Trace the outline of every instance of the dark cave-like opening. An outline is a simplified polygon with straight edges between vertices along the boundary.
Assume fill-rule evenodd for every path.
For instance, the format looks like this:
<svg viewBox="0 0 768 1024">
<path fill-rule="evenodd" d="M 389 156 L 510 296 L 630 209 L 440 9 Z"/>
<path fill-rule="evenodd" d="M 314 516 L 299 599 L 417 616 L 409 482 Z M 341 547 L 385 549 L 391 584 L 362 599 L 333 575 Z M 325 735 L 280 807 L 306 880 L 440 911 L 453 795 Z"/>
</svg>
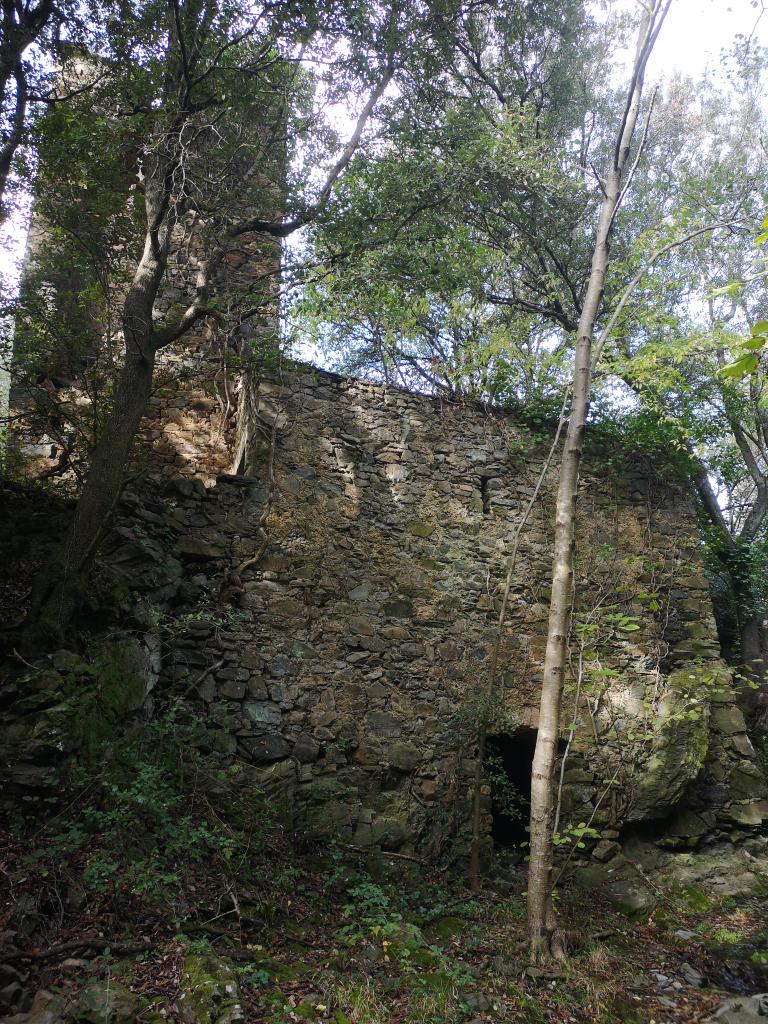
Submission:
<svg viewBox="0 0 768 1024">
<path fill-rule="evenodd" d="M 528 839 L 527 827 L 530 813 L 531 773 L 538 730 L 521 726 L 512 733 L 495 735 L 488 738 L 485 765 L 491 788 L 492 810 L 492 837 L 496 847 L 517 848 Z"/>
</svg>

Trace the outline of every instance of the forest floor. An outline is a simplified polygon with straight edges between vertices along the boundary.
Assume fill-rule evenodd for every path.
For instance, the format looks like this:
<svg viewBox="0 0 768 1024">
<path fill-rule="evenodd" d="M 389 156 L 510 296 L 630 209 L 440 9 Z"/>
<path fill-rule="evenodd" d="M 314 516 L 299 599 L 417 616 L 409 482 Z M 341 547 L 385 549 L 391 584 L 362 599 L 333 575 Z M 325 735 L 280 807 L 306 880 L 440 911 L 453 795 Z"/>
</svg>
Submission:
<svg viewBox="0 0 768 1024">
<path fill-rule="evenodd" d="M 125 1024 L 132 1021 L 272 1024 L 306 1021 L 330 1024 L 476 1024 L 487 1022 L 628 1022 L 636 1024 L 686 1024 L 706 1020 L 730 992 L 755 992 L 767 987 L 768 890 L 762 883 L 748 895 L 710 896 L 700 886 L 647 883 L 655 890 L 656 908 L 633 919 L 611 908 L 598 894 L 565 888 L 558 900 L 559 917 L 568 937 L 569 957 L 548 971 L 526 967 L 524 871 L 513 868 L 477 897 L 469 894 L 459 878 L 422 872 L 405 860 L 388 859 L 352 865 L 335 855 L 265 860 L 256 873 L 263 883 L 235 888 L 209 864 L 172 899 L 160 892 L 114 900 L 114 890 L 88 895 L 76 884 L 71 860 L 57 872 L 30 858 L 30 847 L 9 836 L 0 868 L 6 884 L 0 921 L 0 985 L 22 983 L 29 993 L 44 989 L 59 995 L 61 1012 L 4 1018 L 32 1024 L 79 1021 Z M 83 1008 L 83 991 L 101 985 L 126 994 L 127 1002 Z M 236 980 L 244 1018 L 224 1005 L 222 980 Z M 190 984 L 218 1007 L 191 1006 Z"/>
</svg>

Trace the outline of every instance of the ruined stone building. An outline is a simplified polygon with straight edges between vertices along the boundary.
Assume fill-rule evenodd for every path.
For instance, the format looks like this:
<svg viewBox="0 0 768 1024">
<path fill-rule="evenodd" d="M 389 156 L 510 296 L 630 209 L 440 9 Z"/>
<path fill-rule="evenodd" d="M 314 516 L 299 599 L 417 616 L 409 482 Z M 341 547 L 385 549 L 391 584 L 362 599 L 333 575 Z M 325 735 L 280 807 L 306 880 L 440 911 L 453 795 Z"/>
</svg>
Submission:
<svg viewBox="0 0 768 1024">
<path fill-rule="evenodd" d="M 487 706 L 487 673 L 512 537 L 551 444 L 550 431 L 538 433 L 501 411 L 461 406 L 287 362 L 279 372 L 244 381 L 239 422 L 223 430 L 213 387 L 172 385 L 151 400 L 142 434 L 143 479 L 129 484 L 104 553 L 104 573 L 142 608 L 146 625 L 138 631 L 148 700 L 183 694 L 204 726 L 201 744 L 248 783 L 273 793 L 303 837 L 334 836 L 349 846 L 434 854 L 467 839 L 478 717 Z M 578 524 L 578 577 L 563 742 L 573 733 L 563 774 L 562 823 L 590 822 L 605 838 L 657 824 L 670 843 L 693 845 L 720 831 L 755 827 L 768 816 L 764 785 L 719 649 L 691 498 L 678 483 L 628 453 L 606 448 L 596 441 L 586 457 Z M 486 833 L 502 845 L 521 841 L 521 823 L 503 805 L 504 776 L 524 797 L 533 749 L 546 627 L 555 467 L 551 468 L 522 537 L 503 634 L 501 675 L 489 709 L 492 759 L 484 799 Z M 28 780 L 31 766 L 22 749 L 10 771 Z"/>
<path fill-rule="evenodd" d="M 519 844 L 535 736 L 548 606 L 556 458 L 522 535 L 501 642 L 501 676 L 488 696 L 488 670 L 512 540 L 551 446 L 552 432 L 501 410 L 456 404 L 283 361 L 266 370 L 228 361 L 203 328 L 164 357 L 136 450 L 136 464 L 102 554 L 101 585 L 131 596 L 131 642 L 138 652 L 145 710 L 175 695 L 191 703 L 201 727 L 200 744 L 247 783 L 273 794 L 301 836 L 333 836 L 354 848 L 415 851 L 427 857 L 467 842 L 479 719 L 490 715 L 490 752 L 483 795 L 485 833 L 499 844 Z M 672 473 L 594 437 L 586 454 L 579 507 L 576 603 L 563 728 L 561 827 L 586 822 L 610 839 L 635 829 L 662 830 L 668 843 L 691 846 L 721 831 L 757 827 L 768 815 L 764 781 L 721 659 L 692 500 Z M 54 706 L 43 720 L 17 726 L 4 756 L 10 794 L 53 777 L 61 737 Z M 38 471 L 59 459 L 57 439 L 23 416 L 15 422 L 15 442 Z M 278 254 L 248 250 L 229 254 L 220 290 L 249 288 Z M 177 248 L 162 300 L 168 307 L 189 287 L 189 243 Z M 238 337 L 240 355 L 273 325 L 267 316 Z M 16 389 L 16 409 L 24 412 L 24 395 Z"/>
</svg>

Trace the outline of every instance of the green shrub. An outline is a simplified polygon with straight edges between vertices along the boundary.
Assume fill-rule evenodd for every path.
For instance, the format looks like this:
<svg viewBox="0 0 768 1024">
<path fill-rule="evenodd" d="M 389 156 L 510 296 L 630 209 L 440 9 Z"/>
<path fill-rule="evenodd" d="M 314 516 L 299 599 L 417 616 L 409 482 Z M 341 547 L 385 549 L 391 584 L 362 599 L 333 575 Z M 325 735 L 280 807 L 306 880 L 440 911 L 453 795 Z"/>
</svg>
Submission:
<svg viewBox="0 0 768 1024">
<path fill-rule="evenodd" d="M 105 894 L 120 902 L 136 897 L 164 910 L 181 904 L 185 885 L 192 873 L 216 875 L 219 886 L 235 860 L 240 878 L 248 874 L 248 860 L 279 832 L 269 828 L 275 815 L 264 795 L 251 786 L 247 798 L 260 823 L 257 835 L 227 820 L 227 807 L 216 809 L 213 794 L 227 793 L 228 772 L 198 750 L 199 726 L 182 699 L 168 706 L 155 721 L 129 724 L 123 731 L 92 732 L 83 758 L 69 770 L 73 798 L 68 808 L 35 835 L 35 847 L 25 865 L 39 873 L 41 880 L 75 875 L 86 894 Z"/>
</svg>

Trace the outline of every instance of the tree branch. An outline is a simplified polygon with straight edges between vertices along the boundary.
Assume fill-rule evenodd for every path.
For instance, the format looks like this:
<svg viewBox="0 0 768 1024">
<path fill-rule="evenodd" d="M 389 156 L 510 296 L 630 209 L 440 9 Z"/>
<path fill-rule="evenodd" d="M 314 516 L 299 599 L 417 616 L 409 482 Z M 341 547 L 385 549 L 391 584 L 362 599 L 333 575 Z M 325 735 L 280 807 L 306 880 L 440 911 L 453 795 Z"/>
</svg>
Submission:
<svg viewBox="0 0 768 1024">
<path fill-rule="evenodd" d="M 288 221 L 278 222 L 265 221 L 258 218 L 248 220 L 234 226 L 230 231 L 231 237 L 236 238 L 244 234 L 254 232 L 267 234 L 283 239 L 312 221 L 322 211 L 330 196 L 334 186 L 349 164 L 357 149 L 366 125 L 377 103 L 394 77 L 394 65 L 390 62 L 384 75 L 369 97 L 359 116 L 354 130 L 336 163 L 332 167 L 316 200 L 309 209 Z"/>
<path fill-rule="evenodd" d="M 720 222 L 691 231 L 681 237 L 666 244 L 655 251 L 644 265 L 635 275 L 624 290 L 617 305 L 606 326 L 602 331 L 595 345 L 592 363 L 593 372 L 597 365 L 604 346 L 611 334 L 621 313 L 627 304 L 637 286 L 661 257 L 696 237 L 709 232 L 732 226 L 734 222 Z"/>
</svg>

